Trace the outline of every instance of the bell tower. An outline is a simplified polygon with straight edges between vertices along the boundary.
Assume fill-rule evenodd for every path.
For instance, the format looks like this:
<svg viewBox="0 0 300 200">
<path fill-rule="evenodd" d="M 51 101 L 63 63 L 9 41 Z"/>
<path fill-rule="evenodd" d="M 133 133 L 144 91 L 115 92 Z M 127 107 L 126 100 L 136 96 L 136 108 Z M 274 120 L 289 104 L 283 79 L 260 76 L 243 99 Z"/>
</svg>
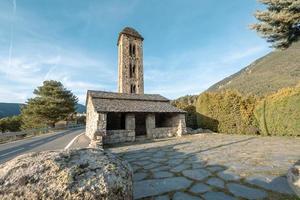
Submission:
<svg viewBox="0 0 300 200">
<path fill-rule="evenodd" d="M 143 94 L 144 92 L 143 66 L 143 42 L 144 38 L 135 30 L 129 27 L 125 27 L 119 34 L 118 41 L 117 45 L 118 45 L 118 93 L 139 94 Z"/>
</svg>

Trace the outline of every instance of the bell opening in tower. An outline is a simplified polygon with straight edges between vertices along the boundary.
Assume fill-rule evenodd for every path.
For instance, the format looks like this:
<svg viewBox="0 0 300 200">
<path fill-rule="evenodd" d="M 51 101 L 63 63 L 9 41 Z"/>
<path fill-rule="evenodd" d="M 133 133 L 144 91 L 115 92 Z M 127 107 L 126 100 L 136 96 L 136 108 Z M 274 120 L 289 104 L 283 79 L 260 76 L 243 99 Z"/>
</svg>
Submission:
<svg viewBox="0 0 300 200">
<path fill-rule="evenodd" d="M 131 88 L 130 89 L 132 90 L 129 92 L 133 94 L 136 93 L 136 86 L 133 84 L 131 84 Z"/>
</svg>

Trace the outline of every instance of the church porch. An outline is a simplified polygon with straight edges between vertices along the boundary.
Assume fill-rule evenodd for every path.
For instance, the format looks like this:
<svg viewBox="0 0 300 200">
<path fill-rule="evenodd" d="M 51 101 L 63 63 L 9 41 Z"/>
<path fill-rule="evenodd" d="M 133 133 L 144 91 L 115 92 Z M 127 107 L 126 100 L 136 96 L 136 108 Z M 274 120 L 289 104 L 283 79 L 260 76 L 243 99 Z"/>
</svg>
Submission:
<svg viewBox="0 0 300 200">
<path fill-rule="evenodd" d="M 127 142 L 132 142 L 136 140 L 136 137 L 143 136 L 149 139 L 153 139 L 160 138 L 180 136 L 184 133 L 185 129 L 181 127 L 185 122 L 185 118 L 184 114 L 174 113 L 106 113 L 106 120 L 107 118 L 106 127 L 106 133 L 103 137 L 103 144 L 111 144 Z"/>
</svg>

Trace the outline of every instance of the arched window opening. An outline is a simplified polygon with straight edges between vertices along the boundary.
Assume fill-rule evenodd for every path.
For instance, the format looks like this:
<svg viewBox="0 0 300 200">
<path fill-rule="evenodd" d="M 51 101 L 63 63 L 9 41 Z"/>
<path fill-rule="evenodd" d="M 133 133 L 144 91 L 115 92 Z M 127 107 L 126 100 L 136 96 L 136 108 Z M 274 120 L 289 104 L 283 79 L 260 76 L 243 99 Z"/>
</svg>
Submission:
<svg viewBox="0 0 300 200">
<path fill-rule="evenodd" d="M 129 47 L 129 55 L 132 56 L 132 44 L 130 42 Z"/>
<path fill-rule="evenodd" d="M 129 77 L 132 78 L 133 76 L 133 68 L 132 63 L 130 63 L 129 68 Z"/>
<path fill-rule="evenodd" d="M 132 67 L 132 77 L 135 77 L 135 67 L 136 69 L 135 63 Z"/>
<path fill-rule="evenodd" d="M 133 54 L 135 57 L 136 50 L 136 46 L 134 44 L 133 46 Z"/>
<path fill-rule="evenodd" d="M 131 84 L 131 86 L 130 90 L 131 88 L 130 92 L 132 93 L 136 93 L 136 86 L 133 84 Z"/>
</svg>

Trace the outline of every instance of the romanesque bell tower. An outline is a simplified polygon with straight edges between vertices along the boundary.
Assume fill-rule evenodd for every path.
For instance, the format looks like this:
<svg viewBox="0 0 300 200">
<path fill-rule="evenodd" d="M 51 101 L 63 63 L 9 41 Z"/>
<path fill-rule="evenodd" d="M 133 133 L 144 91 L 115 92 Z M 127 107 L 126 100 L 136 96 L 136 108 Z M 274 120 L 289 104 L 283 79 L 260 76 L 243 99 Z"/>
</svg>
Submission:
<svg viewBox="0 0 300 200">
<path fill-rule="evenodd" d="M 130 27 L 126 27 L 119 33 L 118 42 L 118 93 L 128 93 L 143 94 L 144 92 L 143 66 L 143 38 L 137 31 Z"/>
</svg>

